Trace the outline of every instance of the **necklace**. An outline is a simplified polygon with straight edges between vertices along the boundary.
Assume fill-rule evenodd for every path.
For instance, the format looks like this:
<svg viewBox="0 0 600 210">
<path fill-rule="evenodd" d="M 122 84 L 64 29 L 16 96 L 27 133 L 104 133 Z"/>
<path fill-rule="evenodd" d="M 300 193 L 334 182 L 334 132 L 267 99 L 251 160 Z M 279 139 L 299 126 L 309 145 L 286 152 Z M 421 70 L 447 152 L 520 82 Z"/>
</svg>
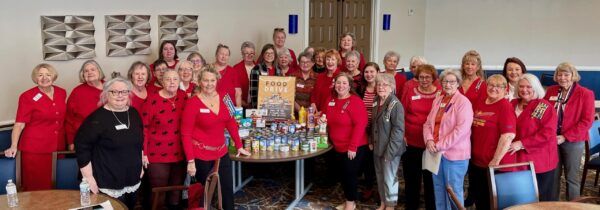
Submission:
<svg viewBox="0 0 600 210">
<path fill-rule="evenodd" d="M 119 125 L 115 126 L 117 127 L 121 127 L 126 125 L 125 124 L 121 122 L 114 112 L 112 108 L 109 108 L 109 109 L 119 124 Z M 128 129 L 130 126 L 130 121 L 129 114 L 128 110 L 129 112 L 128 108 L 126 112 L 127 116 L 127 123 L 126 127 L 122 128 L 124 129 Z M 120 129 L 118 128 L 117 128 L 118 130 Z"/>
<path fill-rule="evenodd" d="M 218 94 L 213 94 L 209 96 L 208 96 L 205 94 L 201 94 L 199 95 L 207 101 L 204 102 L 208 103 L 208 105 L 212 108 L 213 108 L 215 104 L 214 103 L 214 99 L 213 101 L 214 97 Z"/>
<path fill-rule="evenodd" d="M 172 106 L 172 108 L 176 108 L 175 101 L 176 101 L 176 97 L 174 96 L 171 98 L 165 98 Z M 174 100 L 171 100 L 172 99 Z"/>
</svg>

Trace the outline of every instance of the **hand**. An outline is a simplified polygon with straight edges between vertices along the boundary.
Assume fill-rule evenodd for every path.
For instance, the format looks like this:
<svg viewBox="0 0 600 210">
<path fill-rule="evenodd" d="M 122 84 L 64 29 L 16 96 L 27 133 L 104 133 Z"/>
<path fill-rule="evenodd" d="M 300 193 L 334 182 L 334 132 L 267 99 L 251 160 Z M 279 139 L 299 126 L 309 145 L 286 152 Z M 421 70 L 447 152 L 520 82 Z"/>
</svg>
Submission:
<svg viewBox="0 0 600 210">
<path fill-rule="evenodd" d="M 193 177 L 194 175 L 195 177 L 196 171 L 195 163 L 194 161 L 192 162 L 188 162 L 187 167 L 187 171 L 189 175 Z"/>
<path fill-rule="evenodd" d="M 500 160 L 494 159 L 493 159 L 489 162 L 488 166 L 498 166 L 500 164 Z"/>
<path fill-rule="evenodd" d="M 239 148 L 237 151 L 236 157 L 239 157 L 240 155 L 241 154 L 245 156 L 249 156 L 252 154 L 243 148 Z"/>
<path fill-rule="evenodd" d="M 142 163 L 144 168 L 148 168 L 147 167 L 149 163 L 148 157 L 145 155 L 143 155 L 142 158 Z"/>
<path fill-rule="evenodd" d="M 510 154 L 512 155 L 518 151 L 524 148 L 523 147 L 523 146 L 521 141 L 516 141 L 512 142 L 510 146 L 508 151 L 512 152 Z"/>
<path fill-rule="evenodd" d="M 357 152 L 348 150 L 347 154 L 349 159 L 352 160 L 356 157 L 356 153 Z"/>
<path fill-rule="evenodd" d="M 327 118 L 325 117 L 319 117 L 317 121 L 318 124 L 320 125 L 326 123 L 327 123 Z"/>
<path fill-rule="evenodd" d="M 11 147 L 9 148 L 4 151 L 4 155 L 9 158 L 14 158 L 16 156 L 17 152 L 18 151 L 16 147 Z"/>
<path fill-rule="evenodd" d="M 428 151 L 433 153 L 437 153 L 438 151 L 435 144 L 434 140 L 428 140 L 426 143 L 426 147 Z"/>
<path fill-rule="evenodd" d="M 566 141 L 566 138 L 562 135 L 558 135 L 557 138 L 557 144 L 560 145 Z"/>
<path fill-rule="evenodd" d="M 369 149 L 372 151 L 374 149 L 374 145 L 373 144 L 369 144 Z"/>
<path fill-rule="evenodd" d="M 75 149 L 75 145 L 73 144 L 69 144 L 68 149 L 70 151 L 74 151 Z"/>
<path fill-rule="evenodd" d="M 91 192 L 95 193 L 93 194 L 98 194 L 99 190 L 96 182 L 94 177 L 93 176 L 91 177 L 85 177 L 87 182 L 88 182 Z"/>
</svg>

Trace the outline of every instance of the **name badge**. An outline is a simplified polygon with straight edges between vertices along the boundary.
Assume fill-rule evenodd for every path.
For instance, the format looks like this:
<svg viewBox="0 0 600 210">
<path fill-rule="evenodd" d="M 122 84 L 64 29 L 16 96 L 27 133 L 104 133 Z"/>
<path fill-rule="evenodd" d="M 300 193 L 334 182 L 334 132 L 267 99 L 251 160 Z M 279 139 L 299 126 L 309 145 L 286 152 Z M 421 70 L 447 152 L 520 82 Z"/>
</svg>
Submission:
<svg viewBox="0 0 600 210">
<path fill-rule="evenodd" d="M 117 126 L 116 124 L 115 129 L 118 130 L 128 129 L 126 125 L 122 124 L 118 125 Z"/>
<path fill-rule="evenodd" d="M 414 95 L 416 96 L 412 96 L 412 100 L 417 100 L 421 99 L 421 95 Z"/>
<path fill-rule="evenodd" d="M 264 75 L 268 75 L 268 72 L 262 72 L 259 74 Z"/>
<path fill-rule="evenodd" d="M 335 102 L 331 101 L 333 102 L 329 102 L 329 106 L 333 106 L 331 107 L 335 106 Z"/>
<path fill-rule="evenodd" d="M 306 86 L 303 84 L 297 84 L 296 86 L 299 88 L 303 88 Z"/>
<path fill-rule="evenodd" d="M 42 96 L 42 94 L 41 93 L 37 93 L 33 98 L 34 101 L 38 101 Z"/>
<path fill-rule="evenodd" d="M 558 96 L 551 96 L 549 99 L 549 101 L 557 101 L 558 100 Z"/>
<path fill-rule="evenodd" d="M 208 109 L 200 109 L 200 113 L 208 113 L 211 111 Z"/>
</svg>

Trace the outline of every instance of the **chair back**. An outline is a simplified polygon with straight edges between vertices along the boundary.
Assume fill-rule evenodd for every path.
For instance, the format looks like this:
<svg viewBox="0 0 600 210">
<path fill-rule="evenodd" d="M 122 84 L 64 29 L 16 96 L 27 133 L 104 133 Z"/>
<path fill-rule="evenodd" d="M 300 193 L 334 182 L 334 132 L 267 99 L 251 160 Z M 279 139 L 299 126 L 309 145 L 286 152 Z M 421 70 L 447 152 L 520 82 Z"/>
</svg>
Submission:
<svg viewBox="0 0 600 210">
<path fill-rule="evenodd" d="M 52 183 L 54 189 L 79 189 L 79 169 L 76 156 L 74 151 L 60 151 L 58 152 L 53 152 L 52 157 Z"/>
<path fill-rule="evenodd" d="M 589 144 L 589 155 L 591 155 L 600 152 L 600 121 L 594 121 L 590 130 L 589 131 L 589 137 L 590 135 Z"/>
<path fill-rule="evenodd" d="M 11 145 L 12 127 L 8 127 L 4 128 L 1 128 L 0 131 L 0 151 L 3 151 L 9 148 Z"/>
<path fill-rule="evenodd" d="M 6 190 L 5 187 L 8 182 L 9 179 L 12 179 L 15 184 L 17 185 L 17 190 L 20 186 L 20 153 L 17 153 L 17 156 L 14 158 L 8 158 L 4 156 L 4 153 L 0 153 L 1 154 L 0 161 L 0 195 L 6 194 Z"/>
<path fill-rule="evenodd" d="M 489 177 L 491 204 L 491 209 L 503 209 L 514 205 L 538 202 L 539 196 L 536 177 L 533 162 L 529 161 L 530 162 L 502 165 L 489 167 Z M 529 165 L 529 170 L 496 173 L 496 170 L 504 168 L 509 168 L 526 166 Z"/>
<path fill-rule="evenodd" d="M 542 85 L 542 86 L 547 87 L 558 84 L 554 81 L 554 74 L 552 73 L 542 73 L 541 77 L 540 82 Z"/>
</svg>

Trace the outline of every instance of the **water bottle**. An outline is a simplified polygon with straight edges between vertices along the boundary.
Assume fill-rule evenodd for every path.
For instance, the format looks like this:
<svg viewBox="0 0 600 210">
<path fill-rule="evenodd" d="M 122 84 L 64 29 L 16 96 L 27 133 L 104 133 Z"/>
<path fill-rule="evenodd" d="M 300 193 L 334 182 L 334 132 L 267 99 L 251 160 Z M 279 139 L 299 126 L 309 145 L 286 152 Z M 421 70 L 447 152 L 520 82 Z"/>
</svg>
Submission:
<svg viewBox="0 0 600 210">
<path fill-rule="evenodd" d="M 80 188 L 80 204 L 83 206 L 88 206 L 91 204 L 90 193 L 90 187 L 86 179 L 84 178 L 83 177 L 82 181 L 79 186 Z"/>
<path fill-rule="evenodd" d="M 12 179 L 9 179 L 7 184 L 6 187 L 7 196 L 8 200 L 8 204 L 9 208 L 17 207 L 18 205 L 18 201 L 16 185 L 13 183 Z"/>
</svg>

